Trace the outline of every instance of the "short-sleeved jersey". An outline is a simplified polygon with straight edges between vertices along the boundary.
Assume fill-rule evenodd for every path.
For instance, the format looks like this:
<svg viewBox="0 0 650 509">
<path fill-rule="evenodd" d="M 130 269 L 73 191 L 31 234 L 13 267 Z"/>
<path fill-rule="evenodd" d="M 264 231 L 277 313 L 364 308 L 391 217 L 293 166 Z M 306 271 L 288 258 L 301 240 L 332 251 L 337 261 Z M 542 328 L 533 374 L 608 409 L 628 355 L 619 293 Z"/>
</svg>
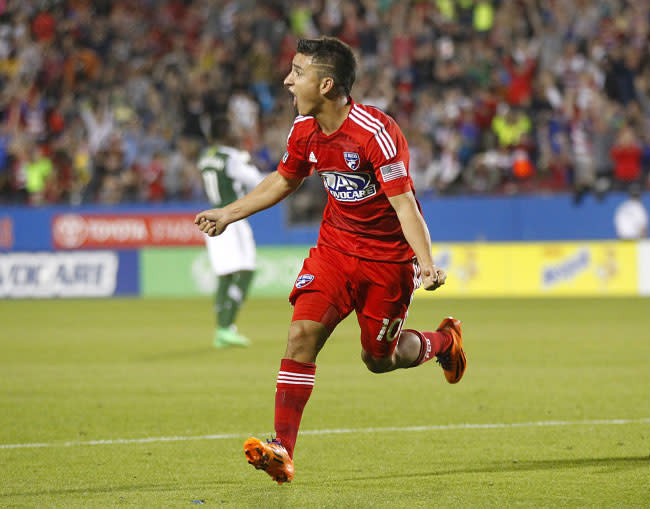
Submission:
<svg viewBox="0 0 650 509">
<path fill-rule="evenodd" d="M 400 262 L 412 259 L 414 255 L 403 234 L 400 222 L 387 197 L 414 190 L 409 173 L 409 155 L 407 143 L 398 125 L 390 116 L 375 108 L 355 103 L 349 98 L 351 106 L 348 116 L 338 130 L 330 135 L 324 134 L 313 116 L 297 116 L 288 137 L 286 153 L 278 166 L 278 172 L 288 178 L 306 177 L 313 171 L 317 171 L 328 193 L 328 200 L 324 213 L 319 235 L 319 243 L 360 258 L 375 260 Z"/>
<path fill-rule="evenodd" d="M 213 206 L 218 207 L 226 206 L 244 195 L 248 191 L 255 187 L 264 177 L 250 161 L 250 156 L 247 152 L 223 145 L 215 145 L 204 150 L 199 159 L 198 166 L 202 176 L 206 195 Z"/>
</svg>

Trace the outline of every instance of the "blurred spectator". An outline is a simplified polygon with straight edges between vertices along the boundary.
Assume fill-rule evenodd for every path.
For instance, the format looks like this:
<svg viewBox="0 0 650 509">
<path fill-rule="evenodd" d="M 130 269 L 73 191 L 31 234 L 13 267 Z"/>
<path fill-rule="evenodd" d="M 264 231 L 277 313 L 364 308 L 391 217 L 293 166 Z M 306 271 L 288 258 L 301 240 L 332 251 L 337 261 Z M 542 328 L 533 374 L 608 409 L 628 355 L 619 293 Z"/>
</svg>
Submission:
<svg viewBox="0 0 650 509">
<path fill-rule="evenodd" d="M 409 147 L 410 159 L 410 165 L 409 170 L 416 189 L 424 190 L 432 187 L 434 175 L 436 170 L 433 155 L 433 145 L 428 137 L 416 133 L 409 133 L 411 140 Z"/>
<path fill-rule="evenodd" d="M 238 138 L 246 140 L 244 144 L 248 145 L 252 142 L 251 137 L 254 138 L 258 136 L 258 117 L 260 107 L 252 95 L 245 89 L 241 88 L 236 90 L 230 98 L 228 105 L 229 120 L 233 131 Z"/>
<path fill-rule="evenodd" d="M 492 28 L 494 20 L 494 8 L 491 2 L 487 0 L 478 0 L 475 5 L 473 13 L 473 27 L 478 32 L 487 32 Z"/>
<path fill-rule="evenodd" d="M 470 162 L 467 169 L 463 174 L 464 183 L 468 192 L 472 194 L 485 194 L 494 192 L 501 181 L 501 170 L 496 162 L 496 152 L 486 152 L 476 155 Z"/>
<path fill-rule="evenodd" d="M 101 103 L 94 108 L 87 104 L 82 104 L 80 114 L 85 124 L 90 152 L 94 154 L 107 145 L 111 137 L 114 128 L 113 119 L 113 114 L 104 96 Z"/>
<path fill-rule="evenodd" d="M 628 198 L 617 207 L 615 211 L 614 221 L 617 235 L 619 238 L 629 240 L 639 239 L 647 237 L 648 231 L 648 213 L 641 200 L 641 191 L 639 186 L 631 186 Z"/>
<path fill-rule="evenodd" d="M 528 105 L 530 101 L 532 92 L 532 83 L 536 66 L 536 60 L 533 55 L 531 49 L 526 47 L 527 43 L 520 39 L 513 50 L 513 54 L 505 58 L 504 65 L 508 74 L 507 79 L 508 83 L 507 87 L 506 98 L 509 104 L 515 106 Z"/>
<path fill-rule="evenodd" d="M 612 148 L 610 153 L 614 163 L 614 169 L 613 173 L 614 181 L 614 186 L 620 189 L 627 189 L 632 185 L 639 185 L 642 176 L 641 165 L 641 159 L 642 151 L 635 134 L 630 126 L 624 126 L 620 131 L 616 142 Z"/>
<path fill-rule="evenodd" d="M 518 110 L 509 106 L 502 104 L 499 112 L 495 116 L 492 121 L 492 129 L 496 136 L 501 147 L 511 147 L 519 145 L 522 141 L 523 136 L 531 130 L 531 123 L 529 118 L 522 110 Z"/>
<path fill-rule="evenodd" d="M 458 151 L 460 144 L 460 138 L 458 134 L 452 131 L 447 131 L 441 144 L 441 150 L 440 157 L 433 162 L 429 167 L 427 173 L 427 180 L 431 183 L 430 186 L 439 193 L 447 193 L 455 191 L 455 184 L 457 184 L 461 171 L 461 166 L 458 157 Z"/>
<path fill-rule="evenodd" d="M 26 181 L 25 187 L 29 196 L 29 203 L 33 205 L 39 205 L 44 203 L 46 187 L 53 173 L 53 167 L 51 159 L 46 155 L 43 147 L 37 144 L 30 144 L 27 148 L 25 152 L 28 158 L 24 165 L 23 169 Z"/>
<path fill-rule="evenodd" d="M 164 201 L 165 196 L 164 177 L 165 159 L 161 152 L 156 152 L 147 164 L 141 168 L 142 189 L 144 194 L 143 201 L 152 202 Z"/>
</svg>

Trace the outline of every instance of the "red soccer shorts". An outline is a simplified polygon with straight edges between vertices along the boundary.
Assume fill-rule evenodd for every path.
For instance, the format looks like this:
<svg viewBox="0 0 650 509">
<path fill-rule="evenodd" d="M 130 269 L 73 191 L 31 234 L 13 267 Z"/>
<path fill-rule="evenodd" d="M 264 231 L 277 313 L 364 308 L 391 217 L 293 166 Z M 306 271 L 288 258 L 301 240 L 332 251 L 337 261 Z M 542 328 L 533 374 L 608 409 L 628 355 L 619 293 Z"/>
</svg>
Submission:
<svg viewBox="0 0 650 509">
<path fill-rule="evenodd" d="M 309 320 L 321 322 L 331 333 L 338 323 L 355 310 L 361 330 L 362 348 L 376 358 L 392 355 L 415 288 L 419 281 L 420 270 L 415 261 L 393 263 L 360 259 L 324 246 L 311 249 L 288 300 L 295 306 L 292 320 Z"/>
</svg>

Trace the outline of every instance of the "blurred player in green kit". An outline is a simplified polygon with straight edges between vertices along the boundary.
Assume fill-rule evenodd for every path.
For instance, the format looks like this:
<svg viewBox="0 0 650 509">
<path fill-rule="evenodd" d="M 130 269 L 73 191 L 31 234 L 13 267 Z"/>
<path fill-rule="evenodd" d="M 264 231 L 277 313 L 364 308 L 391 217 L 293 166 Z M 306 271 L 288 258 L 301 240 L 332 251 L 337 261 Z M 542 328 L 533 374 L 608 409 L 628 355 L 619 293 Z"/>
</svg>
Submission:
<svg viewBox="0 0 650 509">
<path fill-rule="evenodd" d="M 217 277 L 216 304 L 215 308 L 217 325 L 214 337 L 214 347 L 219 348 L 230 346 L 249 346 L 250 340 L 238 332 L 235 323 L 238 312 L 247 296 L 256 268 L 256 247 L 251 227 L 245 218 L 229 225 L 227 229 L 222 235 L 215 237 L 205 236 L 206 243 L 211 265 Z M 251 162 L 250 153 L 234 147 L 229 135 L 229 121 L 224 117 L 213 119 L 212 132 L 212 144 L 201 153 L 198 163 L 207 197 L 214 207 L 223 207 L 237 200 L 263 180 L 263 175 Z"/>
</svg>

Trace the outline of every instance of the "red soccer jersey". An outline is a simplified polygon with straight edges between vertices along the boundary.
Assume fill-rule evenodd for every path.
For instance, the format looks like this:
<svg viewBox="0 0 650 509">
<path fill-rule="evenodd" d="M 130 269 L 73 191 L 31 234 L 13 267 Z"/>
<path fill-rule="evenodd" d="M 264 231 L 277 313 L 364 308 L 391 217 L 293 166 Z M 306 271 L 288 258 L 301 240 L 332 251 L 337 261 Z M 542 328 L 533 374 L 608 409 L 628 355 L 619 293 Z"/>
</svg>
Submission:
<svg viewBox="0 0 650 509">
<path fill-rule="evenodd" d="M 319 234 L 319 243 L 360 258 L 375 260 L 400 262 L 412 259 L 414 255 L 404 236 L 396 213 L 388 201 L 387 196 L 395 196 L 414 189 L 409 173 L 409 155 L 407 143 L 399 127 L 392 118 L 376 108 L 354 103 L 350 98 L 351 109 L 348 116 L 338 130 L 330 135 L 324 134 L 313 116 L 297 116 L 287 140 L 287 151 L 278 167 L 278 172 L 288 178 L 307 177 L 315 169 L 329 194 Z"/>
</svg>

